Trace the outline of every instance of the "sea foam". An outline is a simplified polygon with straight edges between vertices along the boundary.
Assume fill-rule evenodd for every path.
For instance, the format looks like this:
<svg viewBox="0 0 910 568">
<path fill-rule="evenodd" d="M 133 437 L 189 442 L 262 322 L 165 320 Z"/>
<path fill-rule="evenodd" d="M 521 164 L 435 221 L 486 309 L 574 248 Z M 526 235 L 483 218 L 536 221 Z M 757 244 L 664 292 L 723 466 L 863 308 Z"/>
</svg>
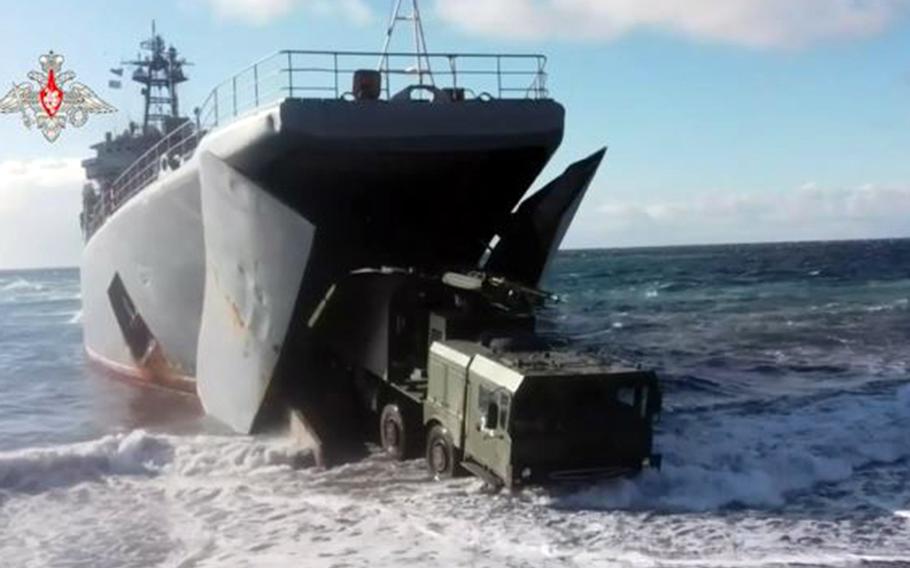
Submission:
<svg viewBox="0 0 910 568">
<path fill-rule="evenodd" d="M 846 480 L 857 470 L 871 464 L 895 463 L 910 456 L 910 387 L 906 385 L 889 395 L 871 396 L 837 395 L 827 399 L 803 404 L 795 403 L 757 413 L 744 414 L 732 409 L 669 417 L 656 441 L 657 449 L 665 453 L 663 472 L 648 471 L 638 478 L 609 481 L 577 492 L 552 496 L 549 502 L 558 507 L 602 509 L 622 508 L 673 511 L 706 511 L 732 507 L 776 508 L 784 505 L 790 496 L 818 485 Z"/>
<path fill-rule="evenodd" d="M 0 453 L 0 490 L 36 493 L 52 488 L 69 486 L 88 481 L 97 481 L 109 475 L 153 475 L 172 458 L 173 448 L 165 438 L 152 436 L 140 430 L 125 434 L 111 435 L 89 442 L 43 448 L 31 448 Z"/>
<path fill-rule="evenodd" d="M 823 484 L 848 480 L 870 463 L 894 463 L 910 455 L 906 440 L 910 386 L 886 394 L 800 401 L 744 416 L 733 411 L 680 413 L 666 418 L 658 444 L 668 457 L 664 471 L 569 492 L 534 490 L 489 495 L 482 492 L 480 482 L 469 477 L 440 483 L 429 480 L 420 461 L 396 463 L 378 454 L 356 463 L 328 470 L 296 469 L 295 449 L 283 438 L 202 435 L 175 436 L 136 431 L 84 443 L 0 453 L 0 524 L 11 527 L 0 541 L 0 557 L 15 557 L 23 567 L 67 564 L 151 566 L 296 565 L 495 566 L 508 565 L 615 566 L 757 566 L 796 563 L 850 564 L 869 560 L 898 561 L 910 558 L 910 546 L 899 537 L 907 525 L 899 507 L 878 518 L 864 518 L 866 530 L 854 533 L 854 520 L 817 520 L 807 513 L 775 514 L 801 491 Z M 845 549 L 843 531 L 848 531 L 851 545 Z"/>
</svg>

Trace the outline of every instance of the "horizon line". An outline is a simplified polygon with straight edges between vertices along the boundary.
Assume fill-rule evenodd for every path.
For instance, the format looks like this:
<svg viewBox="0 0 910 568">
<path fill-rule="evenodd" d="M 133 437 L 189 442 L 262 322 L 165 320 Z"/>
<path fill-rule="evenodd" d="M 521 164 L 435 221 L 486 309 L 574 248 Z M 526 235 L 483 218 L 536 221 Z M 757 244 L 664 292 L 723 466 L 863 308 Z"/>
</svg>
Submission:
<svg viewBox="0 0 910 568">
<path fill-rule="evenodd" d="M 560 252 L 590 251 L 599 250 L 630 250 L 663 249 L 694 247 L 708 248 L 713 247 L 742 246 L 754 246 L 778 244 L 804 244 L 843 243 L 910 240 L 909 236 L 862 238 L 827 239 L 780 240 L 762 241 L 682 243 L 658 245 L 639 245 L 587 246 L 559 248 Z M 11 272 L 26 272 L 60 270 L 79 270 L 79 265 L 56 265 L 50 266 L 0 267 L 0 274 Z"/>
</svg>

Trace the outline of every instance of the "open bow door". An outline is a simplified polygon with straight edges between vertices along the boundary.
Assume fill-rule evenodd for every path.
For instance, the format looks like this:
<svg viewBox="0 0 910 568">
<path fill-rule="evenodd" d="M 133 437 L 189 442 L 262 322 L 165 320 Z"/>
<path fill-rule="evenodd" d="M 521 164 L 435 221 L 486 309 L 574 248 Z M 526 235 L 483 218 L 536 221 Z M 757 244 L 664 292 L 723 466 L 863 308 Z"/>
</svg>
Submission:
<svg viewBox="0 0 910 568">
<path fill-rule="evenodd" d="M 537 287 L 560 244 L 606 152 L 605 147 L 590 156 L 569 166 L 565 172 L 523 202 L 511 216 L 483 268 L 488 272 L 502 275 L 530 286 Z"/>
</svg>

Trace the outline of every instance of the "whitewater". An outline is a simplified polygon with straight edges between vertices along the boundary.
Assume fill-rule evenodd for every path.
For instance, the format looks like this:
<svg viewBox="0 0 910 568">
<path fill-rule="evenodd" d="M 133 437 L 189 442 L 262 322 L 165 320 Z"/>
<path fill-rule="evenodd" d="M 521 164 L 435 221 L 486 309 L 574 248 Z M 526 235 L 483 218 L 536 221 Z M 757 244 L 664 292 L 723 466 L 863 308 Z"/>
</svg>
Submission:
<svg viewBox="0 0 910 568">
<path fill-rule="evenodd" d="M 97 374 L 83 361 L 79 322 L 78 271 L 0 272 L 0 565 L 5 566 L 572 566 L 910 566 L 910 270 L 910 242 L 880 242 L 616 251 L 577 251 L 560 254 L 547 285 L 563 299 L 544 314 L 544 329 L 582 350 L 633 358 L 659 370 L 665 384 L 665 407 L 655 445 L 664 455 L 664 470 L 584 487 L 536 489 L 490 495 L 472 477 L 438 483 L 428 478 L 420 461 L 394 463 L 376 452 L 363 461 L 325 471 L 315 469 L 283 436 L 237 437 L 204 417 L 190 397 L 133 388 Z"/>
</svg>

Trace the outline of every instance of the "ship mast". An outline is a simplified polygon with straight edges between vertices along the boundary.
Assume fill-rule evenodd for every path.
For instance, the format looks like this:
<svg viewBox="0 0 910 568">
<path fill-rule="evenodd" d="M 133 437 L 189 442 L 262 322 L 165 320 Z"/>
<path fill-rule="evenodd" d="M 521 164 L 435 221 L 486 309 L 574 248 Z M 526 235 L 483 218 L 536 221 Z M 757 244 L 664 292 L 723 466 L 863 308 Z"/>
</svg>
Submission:
<svg viewBox="0 0 910 568">
<path fill-rule="evenodd" d="M 412 22 L 415 46 L 415 66 L 414 71 L 418 76 L 419 84 L 424 85 L 424 76 L 428 76 L 428 84 L 433 85 L 434 83 L 422 21 L 418 4 L 418 0 L 409 0 L 410 12 L 405 14 L 404 0 L 393 0 L 393 7 L 386 33 L 385 41 L 382 50 L 379 65 L 379 72 L 387 72 L 389 68 L 389 52 L 396 25 L 400 22 Z"/>
<path fill-rule="evenodd" d="M 185 59 L 180 58 L 175 47 L 166 48 L 163 38 L 157 34 L 154 20 L 152 20 L 151 37 L 140 44 L 140 48 L 146 52 L 144 56 L 140 53 L 135 60 L 122 62 L 122 64 L 136 67 L 131 78 L 143 86 L 141 92 L 144 98 L 143 133 L 148 133 L 152 127 L 164 134 L 170 131 L 180 120 L 177 85 L 187 80 L 183 70 L 183 65 L 191 65 Z"/>
</svg>

